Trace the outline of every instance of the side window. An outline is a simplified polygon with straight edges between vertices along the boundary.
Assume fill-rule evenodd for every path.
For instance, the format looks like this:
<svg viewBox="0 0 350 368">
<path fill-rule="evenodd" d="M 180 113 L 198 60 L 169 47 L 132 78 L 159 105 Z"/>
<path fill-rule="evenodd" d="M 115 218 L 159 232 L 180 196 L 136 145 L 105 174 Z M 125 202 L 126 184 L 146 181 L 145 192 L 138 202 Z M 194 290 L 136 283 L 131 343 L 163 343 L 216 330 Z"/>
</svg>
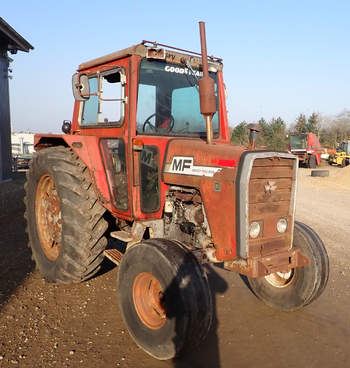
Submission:
<svg viewBox="0 0 350 368">
<path fill-rule="evenodd" d="M 120 69 L 100 73 L 89 78 L 90 92 L 90 96 L 88 100 L 84 102 L 81 117 L 81 125 L 86 126 L 100 124 L 105 124 L 120 125 L 123 121 L 124 116 L 126 99 L 125 98 L 125 75 Z"/>
<path fill-rule="evenodd" d="M 114 200 L 115 207 L 121 210 L 128 210 L 128 190 L 126 166 L 126 160 L 125 143 L 123 139 L 101 139 L 100 143 L 106 168 L 107 175 L 109 187 L 111 193 Z"/>
<path fill-rule="evenodd" d="M 141 190 L 141 208 L 143 212 L 154 212 L 158 210 L 160 205 L 160 198 L 159 175 L 159 157 L 158 150 L 156 147 L 146 146 L 140 153 L 140 168 Z"/>
</svg>

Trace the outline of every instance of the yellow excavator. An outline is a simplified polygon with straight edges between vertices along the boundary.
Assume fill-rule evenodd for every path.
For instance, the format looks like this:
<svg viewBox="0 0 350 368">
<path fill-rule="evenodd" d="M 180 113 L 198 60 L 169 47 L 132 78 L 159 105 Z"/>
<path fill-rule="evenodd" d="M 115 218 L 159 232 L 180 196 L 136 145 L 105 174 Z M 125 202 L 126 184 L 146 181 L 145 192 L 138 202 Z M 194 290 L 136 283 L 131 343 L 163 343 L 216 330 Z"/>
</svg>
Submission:
<svg viewBox="0 0 350 368">
<path fill-rule="evenodd" d="M 329 157 L 329 164 L 333 165 L 331 164 L 337 165 L 343 168 L 344 167 L 349 165 L 350 163 L 350 140 L 346 140 L 348 141 L 343 141 L 337 149 L 337 152 Z"/>
</svg>

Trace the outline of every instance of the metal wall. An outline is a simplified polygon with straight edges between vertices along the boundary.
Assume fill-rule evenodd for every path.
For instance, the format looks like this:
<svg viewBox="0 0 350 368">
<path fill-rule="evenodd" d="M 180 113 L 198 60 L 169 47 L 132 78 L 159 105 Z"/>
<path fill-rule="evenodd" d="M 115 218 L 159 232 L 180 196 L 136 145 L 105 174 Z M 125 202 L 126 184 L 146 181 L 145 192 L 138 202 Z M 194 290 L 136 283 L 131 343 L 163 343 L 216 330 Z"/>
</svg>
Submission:
<svg viewBox="0 0 350 368">
<path fill-rule="evenodd" d="M 8 71 L 9 63 L 6 50 L 0 50 L 0 181 L 10 178 L 11 174 L 11 134 L 10 117 L 9 94 Z"/>
</svg>

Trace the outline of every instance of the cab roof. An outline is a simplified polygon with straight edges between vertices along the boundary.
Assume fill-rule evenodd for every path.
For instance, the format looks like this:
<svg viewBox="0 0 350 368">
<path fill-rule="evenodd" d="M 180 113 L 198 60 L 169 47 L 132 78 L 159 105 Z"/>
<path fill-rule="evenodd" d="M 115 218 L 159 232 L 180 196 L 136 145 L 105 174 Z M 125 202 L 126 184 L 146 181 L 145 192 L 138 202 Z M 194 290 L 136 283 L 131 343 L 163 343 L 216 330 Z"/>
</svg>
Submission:
<svg viewBox="0 0 350 368">
<path fill-rule="evenodd" d="M 83 63 L 79 65 L 78 70 L 79 72 L 97 66 L 129 56 L 137 55 L 143 58 L 152 58 L 161 59 L 157 55 L 159 49 L 158 46 L 164 46 L 165 49 L 164 60 L 177 64 L 183 64 L 186 59 L 190 62 L 192 66 L 197 67 L 201 66 L 202 63 L 201 58 L 201 54 L 194 52 L 177 48 L 170 46 L 148 41 L 142 41 L 142 43 L 99 57 Z M 212 56 L 208 56 L 209 64 L 215 64 L 218 70 L 222 70 L 222 59 Z M 183 54 L 172 50 L 176 50 L 184 52 Z M 145 43 L 150 43 L 152 46 L 146 46 Z"/>
</svg>

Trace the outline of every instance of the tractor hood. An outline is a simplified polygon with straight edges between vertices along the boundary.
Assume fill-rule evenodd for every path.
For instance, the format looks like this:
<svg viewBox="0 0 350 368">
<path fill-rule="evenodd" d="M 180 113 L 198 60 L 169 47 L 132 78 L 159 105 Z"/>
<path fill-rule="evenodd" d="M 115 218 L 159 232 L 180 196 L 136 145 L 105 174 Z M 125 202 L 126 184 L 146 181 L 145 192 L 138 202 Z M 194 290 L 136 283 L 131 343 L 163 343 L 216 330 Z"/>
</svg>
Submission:
<svg viewBox="0 0 350 368">
<path fill-rule="evenodd" d="M 236 254 L 236 232 L 235 213 L 236 209 L 235 190 L 235 180 L 237 173 L 237 169 L 241 155 L 247 149 L 222 143 L 208 144 L 204 141 L 185 139 L 176 139 L 168 142 L 163 168 L 163 179 L 166 184 L 182 187 L 187 187 L 198 188 L 200 192 L 214 243 L 220 247 L 216 252 L 217 259 L 232 259 Z"/>
</svg>

